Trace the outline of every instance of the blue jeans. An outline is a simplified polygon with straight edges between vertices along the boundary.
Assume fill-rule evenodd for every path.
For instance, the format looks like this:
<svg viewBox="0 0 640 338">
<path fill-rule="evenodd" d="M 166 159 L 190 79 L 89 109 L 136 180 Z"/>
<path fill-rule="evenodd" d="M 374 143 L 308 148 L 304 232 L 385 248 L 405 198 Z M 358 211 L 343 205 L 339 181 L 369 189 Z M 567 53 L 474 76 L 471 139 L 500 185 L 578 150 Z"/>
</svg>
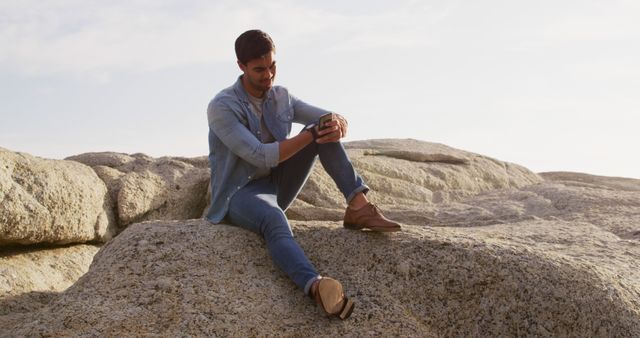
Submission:
<svg viewBox="0 0 640 338">
<path fill-rule="evenodd" d="M 359 192 L 366 192 L 369 188 L 364 184 L 362 179 L 356 172 L 341 143 L 334 143 L 318 144 L 313 142 L 272 170 L 270 176 L 252 181 L 235 193 L 230 201 L 227 220 L 236 225 L 260 234 L 264 237 L 269 252 L 275 264 L 281 269 L 307 294 L 312 283 L 320 276 L 295 240 L 289 223 L 284 212 L 298 195 L 309 176 L 317 155 L 325 170 L 332 178 L 348 202 Z"/>
</svg>

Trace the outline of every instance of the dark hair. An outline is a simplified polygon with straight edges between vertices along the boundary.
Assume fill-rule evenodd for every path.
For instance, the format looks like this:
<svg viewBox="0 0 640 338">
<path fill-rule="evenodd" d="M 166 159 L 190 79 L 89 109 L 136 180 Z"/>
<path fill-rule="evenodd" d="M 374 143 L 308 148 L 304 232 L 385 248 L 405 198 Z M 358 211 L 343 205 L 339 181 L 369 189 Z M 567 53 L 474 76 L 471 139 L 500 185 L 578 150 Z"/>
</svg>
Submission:
<svg viewBox="0 0 640 338">
<path fill-rule="evenodd" d="M 237 58 L 241 63 L 246 65 L 249 61 L 254 59 L 259 58 L 268 53 L 275 50 L 275 46 L 270 36 L 266 33 L 260 30 L 250 30 L 241 34 L 235 41 L 235 51 Z"/>
</svg>

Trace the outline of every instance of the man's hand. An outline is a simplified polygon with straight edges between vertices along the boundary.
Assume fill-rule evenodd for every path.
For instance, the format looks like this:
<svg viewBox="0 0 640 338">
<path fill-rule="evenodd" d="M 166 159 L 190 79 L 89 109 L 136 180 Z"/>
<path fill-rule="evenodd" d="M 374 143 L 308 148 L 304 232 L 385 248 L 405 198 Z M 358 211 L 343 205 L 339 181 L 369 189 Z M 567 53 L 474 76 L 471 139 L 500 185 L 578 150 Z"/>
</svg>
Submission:
<svg viewBox="0 0 640 338">
<path fill-rule="evenodd" d="M 318 130 L 318 134 L 319 136 L 316 142 L 322 144 L 322 143 L 337 142 L 342 138 L 347 135 L 348 123 L 344 117 L 336 113 L 332 113 L 332 119 L 328 122 L 324 124 L 328 127 L 323 130 Z"/>
</svg>

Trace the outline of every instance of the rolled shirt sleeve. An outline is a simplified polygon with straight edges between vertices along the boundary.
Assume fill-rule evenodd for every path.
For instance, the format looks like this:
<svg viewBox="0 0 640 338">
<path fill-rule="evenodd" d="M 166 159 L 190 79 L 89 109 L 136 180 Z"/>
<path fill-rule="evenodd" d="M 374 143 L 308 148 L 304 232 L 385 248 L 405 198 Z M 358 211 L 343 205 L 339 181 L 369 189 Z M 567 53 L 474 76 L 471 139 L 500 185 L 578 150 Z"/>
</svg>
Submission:
<svg viewBox="0 0 640 338">
<path fill-rule="evenodd" d="M 209 104 L 207 112 L 209 127 L 212 131 L 225 145 L 231 151 L 244 160 L 259 168 L 272 168 L 277 166 L 279 161 L 279 142 L 267 143 L 263 143 L 250 131 L 246 125 L 242 123 L 243 118 L 239 112 L 235 112 L 225 100 L 221 99 L 215 99 Z"/>
</svg>

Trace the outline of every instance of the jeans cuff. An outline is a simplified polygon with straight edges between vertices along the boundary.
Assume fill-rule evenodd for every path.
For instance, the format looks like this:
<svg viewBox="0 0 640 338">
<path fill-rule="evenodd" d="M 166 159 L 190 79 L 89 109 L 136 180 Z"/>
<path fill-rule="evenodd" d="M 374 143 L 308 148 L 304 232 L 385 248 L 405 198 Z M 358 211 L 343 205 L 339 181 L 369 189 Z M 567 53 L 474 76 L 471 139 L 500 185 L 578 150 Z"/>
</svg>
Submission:
<svg viewBox="0 0 640 338">
<path fill-rule="evenodd" d="M 322 278 L 322 276 L 318 275 L 312 278 L 308 281 L 307 282 L 304 288 L 304 294 L 310 296 L 310 290 L 313 283 L 318 280 Z"/>
<path fill-rule="evenodd" d="M 369 187 L 363 184 L 364 185 L 362 185 L 358 187 L 348 195 L 346 200 L 348 205 L 351 201 L 358 193 L 362 192 L 366 194 L 370 189 Z"/>
</svg>

